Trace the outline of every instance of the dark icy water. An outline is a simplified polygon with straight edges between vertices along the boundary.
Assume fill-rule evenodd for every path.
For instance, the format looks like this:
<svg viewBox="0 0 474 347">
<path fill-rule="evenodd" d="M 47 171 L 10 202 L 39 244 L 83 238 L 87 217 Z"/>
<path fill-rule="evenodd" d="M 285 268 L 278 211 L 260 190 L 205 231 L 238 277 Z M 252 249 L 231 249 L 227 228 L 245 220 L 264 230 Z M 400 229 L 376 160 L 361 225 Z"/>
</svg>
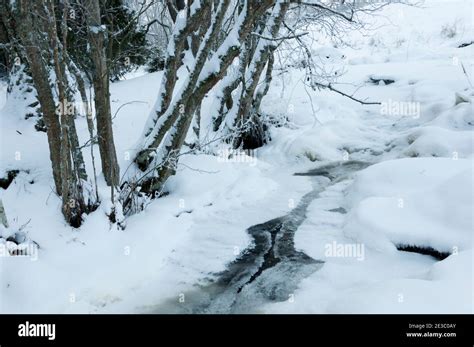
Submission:
<svg viewBox="0 0 474 347">
<path fill-rule="evenodd" d="M 311 176 L 313 189 L 302 197 L 298 205 L 286 215 L 252 226 L 246 231 L 252 237 L 253 241 L 236 259 L 227 266 L 226 270 L 216 275 L 213 282 L 184 294 L 183 300 L 176 299 L 165 301 L 153 309 L 153 313 L 257 313 L 260 306 L 269 302 L 279 302 L 291 299 L 293 294 L 301 280 L 319 270 L 325 263 L 321 260 L 312 258 L 306 254 L 296 249 L 294 243 L 294 235 L 307 216 L 307 209 L 311 202 L 318 198 L 319 194 L 329 186 L 345 179 L 355 172 L 368 167 L 370 163 L 358 161 L 346 161 L 328 164 L 307 172 L 294 174 L 301 176 Z M 344 208 L 337 208 L 334 212 L 345 213 Z"/>
</svg>

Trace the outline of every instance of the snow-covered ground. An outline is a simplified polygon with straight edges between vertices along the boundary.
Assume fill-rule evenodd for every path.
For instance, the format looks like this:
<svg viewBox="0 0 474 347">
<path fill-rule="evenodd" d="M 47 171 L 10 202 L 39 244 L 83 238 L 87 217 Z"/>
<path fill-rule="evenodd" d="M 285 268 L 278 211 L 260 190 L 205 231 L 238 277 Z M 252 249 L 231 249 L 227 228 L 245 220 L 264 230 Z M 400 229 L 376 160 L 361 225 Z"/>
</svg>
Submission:
<svg viewBox="0 0 474 347">
<path fill-rule="evenodd" d="M 230 161 L 206 154 L 182 156 L 177 176 L 171 178 L 167 187 L 170 195 L 153 201 L 143 212 L 128 219 L 124 232 L 110 225 L 103 207 L 88 216 L 79 231 L 67 226 L 60 215 L 60 201 L 54 193 L 45 134 L 34 131 L 34 119 L 25 120 L 14 99 L 5 99 L 6 89 L 0 85 L 0 115 L 1 129 L 0 176 L 13 169 L 22 170 L 7 190 L 0 192 L 12 230 L 21 227 L 40 247 L 36 257 L 0 257 L 0 312 L 29 313 L 45 312 L 76 313 L 148 312 L 167 300 L 181 300 L 183 294 L 211 279 L 251 243 L 247 227 L 287 214 L 312 187 L 310 177 L 293 175 L 328 163 L 358 160 L 374 164 L 343 180 L 331 183 L 308 207 L 307 218 L 295 233 L 295 247 L 311 257 L 325 262 L 321 269 L 304 279 L 288 300 L 256 307 L 255 312 L 280 313 L 429 313 L 473 312 L 473 218 L 474 88 L 474 45 L 458 48 L 460 44 L 474 41 L 473 4 L 470 0 L 448 1 L 429 0 L 420 8 L 397 5 L 388 6 L 378 16 L 367 19 L 375 29 L 364 33 L 353 32 L 344 39 L 348 45 L 323 50 L 335 54 L 340 51 L 346 73 L 338 81 L 338 88 L 361 99 L 381 101 L 383 105 L 362 105 L 329 91 L 315 92 L 304 86 L 303 72 L 296 70 L 276 78 L 263 104 L 264 112 L 284 121 L 284 126 L 271 128 L 272 141 L 252 156 Z M 135 76 L 112 85 L 112 103 L 117 151 L 122 172 L 130 165 L 130 156 L 156 97 L 161 76 L 160 72 Z M 397 246 L 414 246 L 451 254 L 441 262 L 428 255 L 398 251 Z M 86 120 L 79 120 L 77 129 L 84 143 L 87 138 Z M 330 43 L 319 37 L 313 48 L 328 47 Z M 372 82 L 379 79 L 394 80 L 392 84 Z M 100 177 L 103 196 L 108 193 Z"/>
</svg>

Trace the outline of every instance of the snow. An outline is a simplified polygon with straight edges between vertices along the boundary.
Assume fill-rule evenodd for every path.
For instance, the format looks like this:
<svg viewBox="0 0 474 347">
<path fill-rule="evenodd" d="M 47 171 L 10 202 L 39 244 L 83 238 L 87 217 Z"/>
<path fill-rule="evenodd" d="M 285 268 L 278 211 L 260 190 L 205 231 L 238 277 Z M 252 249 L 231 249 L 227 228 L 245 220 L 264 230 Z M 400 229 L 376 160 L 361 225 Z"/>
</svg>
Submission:
<svg viewBox="0 0 474 347">
<path fill-rule="evenodd" d="M 242 11 L 237 18 L 234 26 L 225 39 L 224 43 L 220 45 L 218 49 L 211 57 L 206 63 L 203 67 L 202 71 L 200 72 L 197 85 L 208 78 L 213 74 L 219 72 L 222 64 L 222 59 L 230 50 L 234 48 L 238 49 L 241 45 L 239 39 L 240 32 L 243 27 L 245 20 L 247 16 L 247 6 L 244 7 Z"/>
<path fill-rule="evenodd" d="M 317 73 L 322 76 L 326 77 L 321 81 L 322 83 L 336 80 L 338 76 L 344 74 L 346 62 L 346 58 L 344 54 L 339 50 L 333 47 L 329 46 L 324 46 L 312 50 L 311 52 L 315 63 L 318 68 Z"/>
<path fill-rule="evenodd" d="M 248 156 L 237 154 L 230 158 L 226 146 L 195 155 L 182 155 L 177 174 L 165 185 L 169 195 L 152 201 L 143 212 L 128 218 L 125 231 L 110 224 L 105 214 L 111 207 L 98 159 L 99 188 L 103 203 L 98 210 L 86 217 L 80 229 L 73 229 L 65 224 L 60 213 L 60 199 L 54 194 L 46 135 L 34 130 L 35 120 L 22 117 L 30 100 L 21 100 L 22 94 L 5 98 L 6 89 L 0 85 L 0 118 L 1 126 L 0 175 L 11 169 L 22 170 L 7 190 L 0 191 L 12 231 L 22 227 L 25 234 L 39 245 L 36 257 L 9 256 L 2 251 L 15 246 L 0 243 L 0 313 L 82 313 L 155 312 L 165 300 L 177 300 L 178 296 L 213 280 L 251 241 L 246 228 L 286 214 L 311 188 L 311 177 L 293 175 L 328 163 L 358 160 L 370 163 L 369 167 L 328 185 L 308 207 L 307 218 L 295 234 L 295 247 L 311 257 L 325 262 L 321 269 L 302 280 L 290 301 L 268 303 L 254 310 L 261 313 L 473 313 L 473 165 L 474 131 L 473 90 L 461 68 L 462 62 L 473 80 L 474 45 L 458 48 L 459 44 L 473 40 L 472 3 L 466 0 L 448 1 L 428 0 L 423 8 L 395 5 L 385 7 L 380 16 L 368 19 L 376 30 L 350 33 L 345 39 L 348 45 L 335 47 L 318 33 L 314 33 L 313 51 L 332 55 L 327 69 L 344 71 L 335 84 L 338 88 L 361 99 L 419 107 L 419 114 L 405 114 L 392 108 L 390 112 L 382 112 L 381 105 L 364 106 L 326 90 L 315 92 L 304 85 L 304 72 L 292 68 L 289 74 L 275 76 L 268 96 L 263 99 L 262 109 L 277 124 L 270 129 L 272 142 Z M 153 112 L 163 72 L 128 77 L 111 85 L 111 99 L 115 142 L 122 175 L 126 175 L 148 117 Z M 204 101 L 201 125 L 205 140 L 212 140 L 210 111 L 220 93 L 218 87 Z M 444 260 L 397 250 L 398 245 L 413 245 L 451 254 Z M 82 144 L 88 140 L 86 119 L 79 118 L 76 127 Z M 209 62 L 201 78 L 216 70 L 220 52 L 215 52 L 213 63 Z M 370 83 L 370 76 L 394 79 L 394 83 L 386 85 Z M 443 34 L 443 27 L 456 23 L 456 35 L 450 38 Z M 233 30 L 224 49 L 236 44 L 238 30 Z M 462 93 L 468 101 L 456 104 L 456 93 Z M 89 150 L 84 150 L 85 162 L 90 163 Z M 8 238 L 8 231 L 2 228 L 0 234 Z M 342 254 L 327 251 L 342 248 Z"/>
<path fill-rule="evenodd" d="M 289 301 L 266 305 L 258 312 L 275 313 L 473 313 L 473 301 L 473 185 L 474 111 L 471 101 L 455 105 L 455 94 L 459 92 L 472 98 L 472 90 L 459 65 L 460 60 L 472 71 L 472 51 L 457 50 L 458 43 L 468 41 L 472 32 L 471 3 L 428 1 L 423 9 L 402 7 L 397 5 L 387 7 L 383 14 L 389 16 L 401 11 L 402 15 L 391 20 L 395 24 L 378 29 L 374 39 L 368 40 L 356 34 L 349 38 L 354 47 L 341 50 L 348 58 L 347 72 L 340 81 L 364 83 L 372 75 L 394 79 L 395 83 L 388 85 L 363 85 L 356 94 L 360 99 L 370 96 L 370 100 L 416 102 L 420 107 L 420 115 L 382 114 L 380 107 L 352 105 L 349 109 L 344 99 L 326 94 L 317 98 L 316 120 L 308 115 L 308 102 L 304 88 L 294 86 L 299 76 L 294 74 L 276 87 L 290 89 L 290 104 L 295 105 L 288 117 L 295 130 L 279 128 L 273 133 L 276 156 L 287 163 L 286 155 L 336 161 L 353 159 L 375 161 L 374 165 L 327 189 L 309 208 L 309 217 L 296 234 L 296 247 L 315 259 L 323 259 L 325 263 L 321 270 L 304 279 Z M 430 248 L 452 254 L 442 261 L 424 255 L 397 251 L 398 244 Z M 441 26 L 451 21 L 464 28 L 451 40 L 440 37 Z M 270 111 L 288 110 L 288 100 L 264 100 Z M 335 256 L 328 251 L 338 246 L 364 250 L 355 256 L 351 253 Z M 341 207 L 347 210 L 347 215 L 330 211 Z M 398 50 L 393 48 L 396 40 L 405 41 Z"/>
<path fill-rule="evenodd" d="M 430 247 L 442 252 L 452 253 L 453 249 L 464 250 L 472 247 L 472 219 L 466 218 L 474 208 L 474 193 L 472 183 L 473 172 L 472 161 L 463 159 L 456 160 L 445 158 L 432 159 L 426 158 L 392 160 L 374 165 L 358 174 L 348 194 L 348 200 L 354 201 L 348 223 L 344 228 L 345 235 L 384 252 L 395 251 L 395 245 L 408 245 Z"/>
<path fill-rule="evenodd" d="M 455 131 L 439 127 L 426 126 L 418 130 L 413 131 L 405 138 L 410 144 L 403 153 L 407 156 L 414 157 L 423 156 L 444 157 L 463 158 L 472 157 L 474 148 L 473 146 L 474 140 L 474 135 L 472 131 Z"/>
<path fill-rule="evenodd" d="M 2 282 L 9 287 L 2 286 L 1 312 L 126 312 L 144 309 L 135 307 L 138 302 L 143 304 L 156 302 L 160 298 L 178 295 L 176 284 L 185 276 L 187 286 L 199 280 L 203 273 L 223 270 L 224 265 L 235 257 L 235 249 L 243 250 L 249 241 L 242 229 L 257 222 L 262 218 L 269 218 L 279 215 L 290 207 L 280 204 L 265 211 L 264 204 L 269 195 L 276 196 L 277 186 L 274 180 L 265 173 L 265 165 L 219 162 L 215 156 L 184 157 L 182 172 L 171 180 L 169 185 L 170 195 L 150 205 L 144 213 L 128 219 L 126 232 L 112 229 L 102 213 L 95 213 L 87 217 L 79 232 L 65 226 L 58 216 L 59 200 L 53 196 L 46 207 L 42 200 L 49 192 L 42 192 L 47 186 L 36 184 L 28 186 L 28 192 L 22 192 L 27 197 L 27 201 L 19 201 L 14 198 L 22 191 L 24 183 L 16 182 L 3 196 L 10 219 L 18 216 L 22 224 L 25 217 L 40 206 L 41 218 L 34 216 L 28 228 L 29 236 L 40 244 L 38 260 L 14 257 L 2 258 Z M 304 184 L 300 189 L 300 194 L 309 188 Z M 31 283 L 35 283 L 34 291 L 29 290 Z M 292 198 L 299 198 L 291 189 Z M 241 220 L 241 215 L 246 215 L 245 221 Z"/>
<path fill-rule="evenodd" d="M 53 193 L 46 138 L 44 134 L 34 131 L 32 122 L 22 120 L 12 113 L 4 113 L 2 119 L 2 170 L 15 168 L 28 169 L 29 173 L 22 172 L 2 195 L 11 229 L 15 229 L 32 219 L 25 229 L 29 237 L 40 245 L 37 260 L 27 257 L 0 257 L 1 283 L 0 312 L 141 312 L 164 298 L 176 296 L 202 278 L 206 273 L 221 271 L 249 241 L 245 228 L 264 219 L 273 218 L 289 210 L 289 199 L 296 200 L 310 188 L 308 183 L 295 178 L 290 180 L 287 189 L 276 184 L 292 173 L 286 170 L 276 175 L 269 165 L 258 161 L 258 157 L 251 160 L 235 160 L 207 155 L 183 156 L 178 175 L 172 178 L 167 185 L 170 195 L 154 202 L 141 214 L 128 219 L 126 231 L 120 231 L 110 225 L 104 214 L 108 209 L 106 200 L 97 212 L 87 216 L 79 231 L 66 226 L 60 214 L 60 200 Z M 152 107 L 161 72 L 113 83 L 111 101 L 114 114 L 122 104 L 136 101 L 122 108 L 113 119 L 118 157 L 123 175 L 130 162 L 130 153 Z M 83 142 L 88 138 L 86 121 L 79 119 L 77 128 Z M 105 200 L 109 193 L 101 174 L 99 178 L 100 194 Z M 14 151 L 21 149 L 21 160 L 14 161 Z M 266 204 L 268 200 L 280 201 L 267 209 Z M 90 151 L 84 151 L 85 161 Z M 16 134 L 18 128 L 24 135 Z"/>
<path fill-rule="evenodd" d="M 96 35 L 102 32 L 105 32 L 106 29 L 105 25 L 102 25 L 98 26 L 89 26 L 89 31 Z"/>
</svg>

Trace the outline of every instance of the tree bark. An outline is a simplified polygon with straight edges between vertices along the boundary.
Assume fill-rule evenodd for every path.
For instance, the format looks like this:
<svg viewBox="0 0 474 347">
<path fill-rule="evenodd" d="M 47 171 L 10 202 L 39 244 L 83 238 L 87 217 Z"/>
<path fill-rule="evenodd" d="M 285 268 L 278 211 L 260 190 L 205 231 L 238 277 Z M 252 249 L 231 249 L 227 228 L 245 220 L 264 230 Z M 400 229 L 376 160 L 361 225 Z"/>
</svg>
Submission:
<svg viewBox="0 0 474 347">
<path fill-rule="evenodd" d="M 69 87 L 66 72 L 66 55 L 64 51 L 66 49 L 67 33 L 67 2 L 65 5 L 62 21 L 63 43 L 60 51 L 61 44 L 57 34 L 58 31 L 56 26 L 55 9 L 52 0 L 42 0 L 43 9 L 40 13 L 46 18 L 53 58 L 60 107 L 61 139 L 61 168 L 62 190 L 62 211 L 65 218 L 71 226 L 78 227 L 82 224 L 82 215 L 87 209 L 84 200 L 83 193 L 82 180 L 87 180 L 87 176 L 83 159 L 79 144 L 74 121 L 75 113 L 75 105 L 70 97 L 72 93 Z"/>
<path fill-rule="evenodd" d="M 44 120 L 47 130 L 47 135 L 53 174 L 57 195 L 62 195 L 61 162 L 61 129 L 51 88 L 49 84 L 49 75 L 41 53 L 40 45 L 38 44 L 36 36 L 38 34 L 34 29 L 32 8 L 33 4 L 30 0 L 20 0 L 19 5 L 16 10 L 17 15 L 16 22 L 18 25 L 18 32 L 25 50 L 35 87 L 37 91 L 40 102 Z"/>
<path fill-rule="evenodd" d="M 101 24 L 101 18 L 99 2 L 96 0 L 83 0 L 86 11 L 86 17 L 91 47 L 91 54 L 94 67 L 93 79 L 94 91 L 94 100 L 96 112 L 97 130 L 99 148 L 101 159 L 103 173 L 106 181 L 109 186 L 118 186 L 119 182 L 119 170 L 113 135 L 109 88 L 109 75 L 105 50 L 105 29 Z"/>
<path fill-rule="evenodd" d="M 241 51 L 241 42 L 244 42 L 254 27 L 257 18 L 273 5 L 274 1 L 268 0 L 256 2 L 250 1 L 245 2 L 246 7 L 240 14 L 239 24 L 230 35 L 229 41 L 222 42 L 223 49 L 217 51 L 211 59 L 216 58 L 220 63 L 219 68 L 208 71 L 201 77 L 201 73 L 207 61 L 212 43 L 220 29 L 225 11 L 224 6 L 229 6 L 229 1 L 222 1 L 219 8 L 215 11 L 211 26 L 206 34 L 206 39 L 202 42 L 200 51 L 197 57 L 194 69 L 191 73 L 179 98 L 173 102 L 165 113 L 159 120 L 146 150 L 141 152 L 137 158 L 137 163 L 142 169 L 146 169 L 152 160 L 157 163 L 157 173 L 155 177 L 147 180 L 144 186 L 148 192 L 161 191 L 164 183 L 174 173 L 180 150 L 183 144 L 197 107 L 205 96 L 224 76 L 233 60 Z M 164 138 L 164 142 L 161 146 L 159 154 L 155 156 L 149 154 L 154 153 L 162 142 Z"/>
<path fill-rule="evenodd" d="M 255 95 L 262 73 L 267 65 L 267 74 L 266 79 L 271 78 L 271 72 L 273 68 L 273 52 L 276 46 L 274 39 L 276 39 L 282 23 L 289 6 L 289 2 L 284 1 L 276 4 L 268 21 L 266 30 L 264 30 L 264 37 L 260 38 L 257 42 L 249 68 L 245 75 L 245 87 L 241 96 L 235 127 L 243 129 L 242 136 L 236 137 L 233 145 L 236 149 L 242 144 L 244 149 L 254 149 L 262 146 L 265 142 L 263 124 L 258 118 L 258 109 L 264 94 L 257 97 Z M 268 89 L 261 89 L 261 92 L 267 93 Z"/>
<path fill-rule="evenodd" d="M 85 110 L 88 129 L 90 141 L 90 151 L 92 163 L 94 184 L 95 187 L 96 201 L 99 201 L 97 182 L 97 177 L 95 163 L 94 145 L 95 141 L 94 132 L 94 122 L 93 124 L 91 105 L 90 105 L 85 86 L 85 83 L 83 75 L 68 55 L 66 58 L 67 60 L 69 69 L 74 75 L 81 98 L 82 103 Z"/>
<path fill-rule="evenodd" d="M 168 55 L 165 62 L 164 74 L 162 78 L 158 98 L 154 108 L 145 127 L 144 136 L 149 136 L 159 119 L 170 105 L 177 80 L 177 73 L 182 64 L 183 55 L 186 47 L 188 37 L 198 29 L 200 28 L 200 24 L 204 22 L 206 17 L 210 17 L 211 5 L 211 1 L 203 1 L 197 10 L 186 18 L 186 24 L 183 28 L 182 23 L 175 24 L 170 42 L 168 46 Z M 179 18 L 176 16 L 173 22 L 180 21 L 184 22 L 185 18 Z M 193 41 L 196 44 L 201 41 L 195 37 Z M 179 11 L 185 8 L 178 6 Z M 204 32 L 200 31 L 201 35 Z"/>
<path fill-rule="evenodd" d="M 4 207 L 2 200 L 0 198 L 0 224 L 1 224 L 6 228 L 10 227 L 9 226 L 8 221 Z"/>
</svg>

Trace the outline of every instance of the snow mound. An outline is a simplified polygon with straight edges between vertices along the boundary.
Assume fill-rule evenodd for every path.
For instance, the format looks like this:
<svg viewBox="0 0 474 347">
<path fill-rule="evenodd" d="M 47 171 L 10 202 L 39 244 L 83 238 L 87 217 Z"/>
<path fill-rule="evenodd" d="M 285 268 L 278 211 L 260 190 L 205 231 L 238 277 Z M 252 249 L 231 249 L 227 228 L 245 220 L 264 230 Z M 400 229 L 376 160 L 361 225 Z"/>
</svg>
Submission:
<svg viewBox="0 0 474 347">
<path fill-rule="evenodd" d="M 363 313 L 399 313 L 410 314 L 471 313 L 473 308 L 468 304 L 473 302 L 472 282 L 466 279 L 466 274 L 472 273 L 472 249 L 450 257 L 433 265 L 426 279 L 400 278 L 379 282 L 375 284 L 348 290 L 345 296 L 331 302 L 328 306 L 328 312 Z"/>
<path fill-rule="evenodd" d="M 353 185 L 349 190 L 349 199 L 355 204 L 344 228 L 345 235 L 356 239 L 377 250 L 395 252 L 395 245 L 411 245 L 421 247 L 431 247 L 438 251 L 450 253 L 472 248 L 473 227 L 471 214 L 474 209 L 473 196 L 473 168 L 472 161 L 463 159 L 456 160 L 448 159 L 417 158 L 393 160 L 377 164 L 362 171 L 358 174 Z"/>
<path fill-rule="evenodd" d="M 407 142 L 410 144 L 407 149 L 402 153 L 406 156 L 415 157 L 427 156 L 440 157 L 463 158 L 472 156 L 474 149 L 474 132 L 470 131 L 455 131 L 438 127 L 428 126 L 416 130 L 406 137 Z"/>
<path fill-rule="evenodd" d="M 474 103 L 461 103 L 450 109 L 442 113 L 435 119 L 429 124 L 436 125 L 442 127 L 451 129 L 464 130 L 474 130 Z"/>
</svg>

